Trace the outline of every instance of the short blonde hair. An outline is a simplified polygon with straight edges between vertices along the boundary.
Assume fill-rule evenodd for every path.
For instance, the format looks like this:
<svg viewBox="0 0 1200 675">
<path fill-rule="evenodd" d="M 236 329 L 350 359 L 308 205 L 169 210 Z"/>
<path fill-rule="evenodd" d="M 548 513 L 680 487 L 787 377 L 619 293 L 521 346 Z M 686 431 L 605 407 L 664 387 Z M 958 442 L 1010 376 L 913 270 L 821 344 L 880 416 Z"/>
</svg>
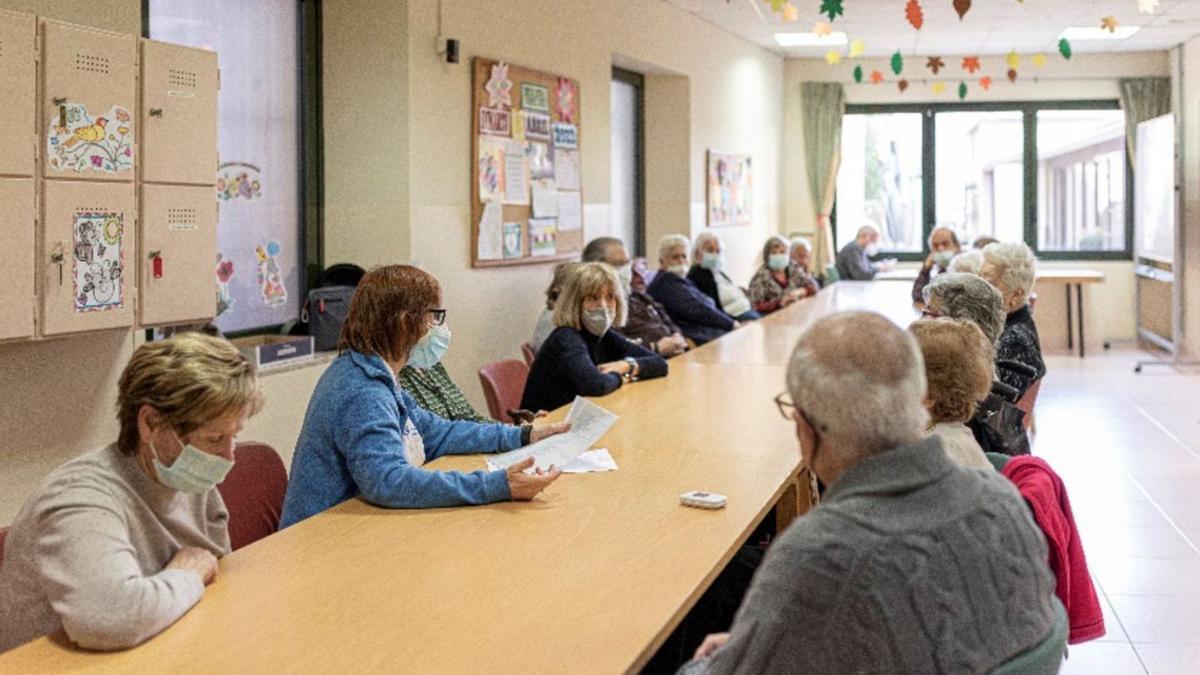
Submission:
<svg viewBox="0 0 1200 675">
<path fill-rule="evenodd" d="M 928 409 L 933 422 L 965 422 L 972 417 L 979 401 L 983 400 L 990 390 L 993 377 L 992 349 L 985 336 L 978 326 L 971 322 L 945 318 L 916 320 L 909 328 L 921 350 L 926 372 Z"/>
<path fill-rule="evenodd" d="M 258 413 L 263 404 L 263 397 L 256 377 L 255 366 L 227 340 L 198 333 L 183 333 L 165 340 L 144 344 L 135 351 L 119 380 L 117 415 L 120 426 L 118 448 L 125 454 L 136 455 L 140 442 L 138 415 L 142 405 L 149 405 L 161 414 L 169 426 L 182 436 L 190 433 L 209 422 L 232 412 Z"/>
<path fill-rule="evenodd" d="M 581 264 L 570 273 L 561 291 L 554 310 L 553 321 L 555 326 L 572 328 L 578 330 L 582 330 L 581 313 L 585 298 L 607 287 L 613 295 L 616 303 L 616 315 L 613 326 L 624 326 L 627 318 L 627 307 L 623 289 L 614 269 L 605 263 L 591 262 Z"/>
</svg>

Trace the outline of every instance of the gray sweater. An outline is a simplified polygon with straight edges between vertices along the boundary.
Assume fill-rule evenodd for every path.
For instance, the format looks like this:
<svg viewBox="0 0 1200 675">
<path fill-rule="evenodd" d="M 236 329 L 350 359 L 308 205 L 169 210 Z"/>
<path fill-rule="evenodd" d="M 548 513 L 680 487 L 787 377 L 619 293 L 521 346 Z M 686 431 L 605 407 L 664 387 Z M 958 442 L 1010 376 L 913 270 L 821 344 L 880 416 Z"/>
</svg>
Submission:
<svg viewBox="0 0 1200 675">
<path fill-rule="evenodd" d="M 173 491 L 150 478 L 133 457 L 120 454 L 115 445 L 78 457 L 52 472 L 23 506 L 7 537 L 3 564 L 0 568 L 0 652 L 63 628 L 74 643 L 89 649 L 112 650 L 135 646 L 163 630 L 185 614 L 202 596 L 205 586 L 195 572 L 163 568 L 183 545 L 203 548 L 220 557 L 230 551 L 225 504 L 215 488 L 200 496 Z"/>
<path fill-rule="evenodd" d="M 1048 553 L 1044 539 L 1014 487 L 994 471 L 957 467 L 933 437 L 864 460 L 833 483 L 818 508 L 796 521 L 770 548 L 736 616 L 728 643 L 710 659 L 690 663 L 683 669 L 689 673 L 984 673 L 1046 638 L 1052 628 L 1054 581 L 1046 562 Z"/>
</svg>

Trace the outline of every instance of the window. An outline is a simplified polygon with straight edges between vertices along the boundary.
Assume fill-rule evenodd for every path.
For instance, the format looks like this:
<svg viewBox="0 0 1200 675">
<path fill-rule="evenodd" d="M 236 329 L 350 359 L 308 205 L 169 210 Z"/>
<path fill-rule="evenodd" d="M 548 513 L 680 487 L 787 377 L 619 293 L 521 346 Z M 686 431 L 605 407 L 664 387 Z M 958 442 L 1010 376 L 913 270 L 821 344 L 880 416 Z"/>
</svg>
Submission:
<svg viewBox="0 0 1200 675">
<path fill-rule="evenodd" d="M 625 242 L 632 256 L 645 256 L 644 233 L 644 183 L 643 104 L 644 80 L 641 74 L 613 67 L 610 87 L 611 115 L 611 174 L 612 200 L 610 232 Z"/>
<path fill-rule="evenodd" d="M 924 258 L 928 234 L 937 226 L 951 227 L 965 243 L 984 235 L 1007 241 L 1025 241 L 1042 259 L 1131 259 L 1131 181 L 1126 158 L 1124 116 L 1116 101 L 993 104 L 891 105 L 850 105 L 844 117 L 834 225 L 838 248 L 853 239 L 860 224 L 873 224 L 880 230 L 882 254 L 912 261 Z"/>
<path fill-rule="evenodd" d="M 304 184 L 312 184 L 307 172 L 304 105 L 307 70 L 301 63 L 301 33 L 307 3 L 290 0 L 148 0 L 146 6 L 149 38 L 217 51 L 221 76 L 218 117 L 219 162 L 214 199 L 219 200 L 218 255 L 214 270 L 217 317 L 215 323 L 226 333 L 245 332 L 282 324 L 299 317 L 306 270 L 306 205 Z"/>
</svg>

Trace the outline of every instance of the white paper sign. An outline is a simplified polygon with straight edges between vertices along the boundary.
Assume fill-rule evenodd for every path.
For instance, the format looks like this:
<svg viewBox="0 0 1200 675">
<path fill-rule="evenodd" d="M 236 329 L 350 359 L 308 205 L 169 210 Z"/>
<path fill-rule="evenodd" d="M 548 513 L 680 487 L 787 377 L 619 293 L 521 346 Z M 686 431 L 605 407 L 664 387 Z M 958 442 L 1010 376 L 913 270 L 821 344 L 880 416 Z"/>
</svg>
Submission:
<svg viewBox="0 0 1200 675">
<path fill-rule="evenodd" d="M 536 458 L 534 468 L 547 469 L 552 465 L 563 467 L 591 448 L 617 420 L 618 416 L 577 395 L 565 420 L 571 423 L 571 428 L 567 433 L 558 434 L 516 450 L 489 457 L 486 462 L 490 471 L 503 470 L 530 457 Z"/>
<path fill-rule="evenodd" d="M 529 190 L 524 143 L 517 141 L 510 141 L 505 144 L 504 176 L 505 174 L 504 204 L 510 204 L 525 205 L 529 204 Z"/>
<path fill-rule="evenodd" d="M 533 218 L 552 218 L 558 216 L 559 210 L 558 194 L 553 180 L 535 180 L 532 187 L 532 200 Z"/>
<path fill-rule="evenodd" d="M 554 159 L 557 187 L 561 190 L 580 190 L 580 156 L 578 150 L 563 149 L 555 147 L 554 152 Z"/>
<path fill-rule="evenodd" d="M 582 228 L 582 217 L 581 192 L 558 191 L 557 196 L 558 230 L 577 230 Z"/>
<path fill-rule="evenodd" d="M 503 258 L 502 216 L 502 205 L 497 200 L 485 203 L 479 224 L 478 245 L 478 260 L 497 260 Z"/>
</svg>

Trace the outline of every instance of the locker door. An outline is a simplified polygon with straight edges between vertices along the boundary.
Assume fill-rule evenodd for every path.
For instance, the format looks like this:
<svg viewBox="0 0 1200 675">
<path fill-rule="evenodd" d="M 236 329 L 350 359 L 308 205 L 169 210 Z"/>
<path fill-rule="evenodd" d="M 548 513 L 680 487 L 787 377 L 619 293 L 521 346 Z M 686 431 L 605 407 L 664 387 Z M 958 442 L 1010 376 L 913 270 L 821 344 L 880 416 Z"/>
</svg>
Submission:
<svg viewBox="0 0 1200 675">
<path fill-rule="evenodd" d="M 216 241 L 217 201 L 211 186 L 176 186 L 143 184 L 141 192 L 142 207 L 140 212 L 141 234 L 140 278 L 139 287 L 141 294 L 141 325 L 149 326 L 197 322 L 214 318 L 216 305 L 216 286 L 215 271 L 217 247 Z"/>
<path fill-rule="evenodd" d="M 11 141 L 10 152 L 0 153 L 0 175 L 34 176 L 36 144 L 36 24 L 33 16 L 0 11 L 0 87 L 5 103 L 5 112 L 0 117 L 0 137 Z"/>
<path fill-rule="evenodd" d="M 41 268 L 42 335 L 53 335 L 129 326 L 133 325 L 136 283 L 133 273 L 136 268 L 136 214 L 133 184 L 68 181 L 44 181 Z"/>
<path fill-rule="evenodd" d="M 217 127 L 218 61 L 215 52 L 147 40 L 141 42 L 142 101 L 140 115 L 142 166 L 142 181 L 151 182 L 214 185 L 218 164 Z"/>
<path fill-rule="evenodd" d="M 44 158 L 44 177 L 78 180 L 133 180 L 137 135 L 135 114 L 137 99 L 136 38 L 129 36 L 109 33 L 51 21 L 42 21 L 44 79 L 40 120 Z"/>
<path fill-rule="evenodd" d="M 8 300 L 4 311 L 0 313 L 0 340 L 32 337 L 34 333 L 34 268 L 35 194 L 34 179 L 30 178 L 0 178 L 0 240 L 6 249 L 0 269 L 0 287 L 5 289 Z"/>
</svg>

